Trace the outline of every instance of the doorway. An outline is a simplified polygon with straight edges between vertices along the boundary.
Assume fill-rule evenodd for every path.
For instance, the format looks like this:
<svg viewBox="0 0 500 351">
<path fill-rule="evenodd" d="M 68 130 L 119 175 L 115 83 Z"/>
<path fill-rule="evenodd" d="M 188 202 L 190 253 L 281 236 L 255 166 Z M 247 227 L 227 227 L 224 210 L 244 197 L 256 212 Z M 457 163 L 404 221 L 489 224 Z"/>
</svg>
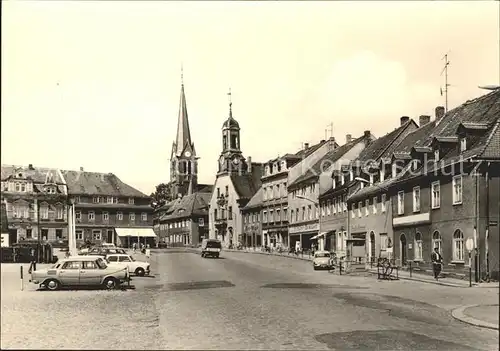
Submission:
<svg viewBox="0 0 500 351">
<path fill-rule="evenodd" d="M 406 266 L 407 256 L 407 242 L 405 234 L 401 234 L 400 239 L 400 250 L 401 266 Z"/>
</svg>

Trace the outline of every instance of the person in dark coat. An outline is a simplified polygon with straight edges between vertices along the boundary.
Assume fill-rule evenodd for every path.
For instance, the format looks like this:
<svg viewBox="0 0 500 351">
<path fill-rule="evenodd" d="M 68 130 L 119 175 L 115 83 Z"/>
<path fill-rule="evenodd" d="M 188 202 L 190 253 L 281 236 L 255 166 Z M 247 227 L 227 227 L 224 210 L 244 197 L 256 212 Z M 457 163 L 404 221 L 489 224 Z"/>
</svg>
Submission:
<svg viewBox="0 0 500 351">
<path fill-rule="evenodd" d="M 442 269 L 442 264 L 443 260 L 442 256 L 439 252 L 439 248 L 435 246 L 434 251 L 431 255 L 431 259 L 433 268 L 434 277 L 437 281 Z"/>
</svg>

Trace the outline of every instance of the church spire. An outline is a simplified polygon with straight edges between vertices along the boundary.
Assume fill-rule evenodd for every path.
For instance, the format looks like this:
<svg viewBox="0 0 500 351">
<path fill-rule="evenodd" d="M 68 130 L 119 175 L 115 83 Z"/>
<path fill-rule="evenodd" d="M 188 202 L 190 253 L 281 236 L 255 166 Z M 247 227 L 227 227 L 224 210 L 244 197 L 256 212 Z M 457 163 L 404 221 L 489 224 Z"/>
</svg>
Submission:
<svg viewBox="0 0 500 351">
<path fill-rule="evenodd" d="M 184 149 L 188 144 L 190 148 L 192 144 L 190 133 L 189 123 L 188 116 L 186 100 L 184 89 L 183 73 L 183 69 L 181 66 L 181 91 L 179 107 L 178 122 L 177 128 L 176 143 L 176 154 L 179 155 Z"/>
</svg>

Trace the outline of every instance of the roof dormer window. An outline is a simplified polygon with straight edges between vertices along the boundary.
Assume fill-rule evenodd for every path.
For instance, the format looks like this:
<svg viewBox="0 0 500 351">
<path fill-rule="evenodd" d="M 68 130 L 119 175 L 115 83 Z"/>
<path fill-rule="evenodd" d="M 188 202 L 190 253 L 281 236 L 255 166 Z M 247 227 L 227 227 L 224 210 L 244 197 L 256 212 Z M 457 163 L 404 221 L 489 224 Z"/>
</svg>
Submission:
<svg viewBox="0 0 500 351">
<path fill-rule="evenodd" d="M 460 151 L 462 152 L 466 151 L 467 147 L 467 141 L 466 137 L 462 137 L 460 140 Z"/>
</svg>

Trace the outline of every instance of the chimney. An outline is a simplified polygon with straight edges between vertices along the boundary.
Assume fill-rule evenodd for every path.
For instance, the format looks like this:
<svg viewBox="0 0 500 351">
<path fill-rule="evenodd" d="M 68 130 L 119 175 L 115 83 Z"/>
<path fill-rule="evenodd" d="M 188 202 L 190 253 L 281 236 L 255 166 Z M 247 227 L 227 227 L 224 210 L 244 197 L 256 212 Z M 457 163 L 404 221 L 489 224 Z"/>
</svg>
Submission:
<svg viewBox="0 0 500 351">
<path fill-rule="evenodd" d="M 351 134 L 347 134 L 346 137 L 346 143 L 350 143 L 352 140 L 352 136 Z"/>
<path fill-rule="evenodd" d="M 400 122 L 401 126 L 408 122 L 410 118 L 407 116 L 403 116 L 400 118 Z"/>
<path fill-rule="evenodd" d="M 371 133 L 370 130 L 365 130 L 364 133 L 364 137 L 369 138 L 371 137 Z"/>
<path fill-rule="evenodd" d="M 435 108 L 435 120 L 438 121 L 444 116 L 445 112 L 445 108 L 443 106 L 439 106 Z"/>
<path fill-rule="evenodd" d="M 309 147 L 309 143 L 304 143 L 304 150 L 307 150 Z"/>
<path fill-rule="evenodd" d="M 29 168 L 28 166 L 29 170 L 34 170 L 33 164 L 29 164 Z"/>
<path fill-rule="evenodd" d="M 80 171 L 83 172 L 84 170 L 84 168 L 82 167 L 80 167 Z"/>
<path fill-rule="evenodd" d="M 430 122 L 430 119 L 431 117 L 427 115 L 421 115 L 419 118 L 419 124 L 421 128 L 423 126 Z"/>
<path fill-rule="evenodd" d="M 248 173 L 252 173 L 252 161 L 251 156 L 248 156 L 247 158 L 248 166 L 247 171 L 248 169 Z"/>
</svg>

